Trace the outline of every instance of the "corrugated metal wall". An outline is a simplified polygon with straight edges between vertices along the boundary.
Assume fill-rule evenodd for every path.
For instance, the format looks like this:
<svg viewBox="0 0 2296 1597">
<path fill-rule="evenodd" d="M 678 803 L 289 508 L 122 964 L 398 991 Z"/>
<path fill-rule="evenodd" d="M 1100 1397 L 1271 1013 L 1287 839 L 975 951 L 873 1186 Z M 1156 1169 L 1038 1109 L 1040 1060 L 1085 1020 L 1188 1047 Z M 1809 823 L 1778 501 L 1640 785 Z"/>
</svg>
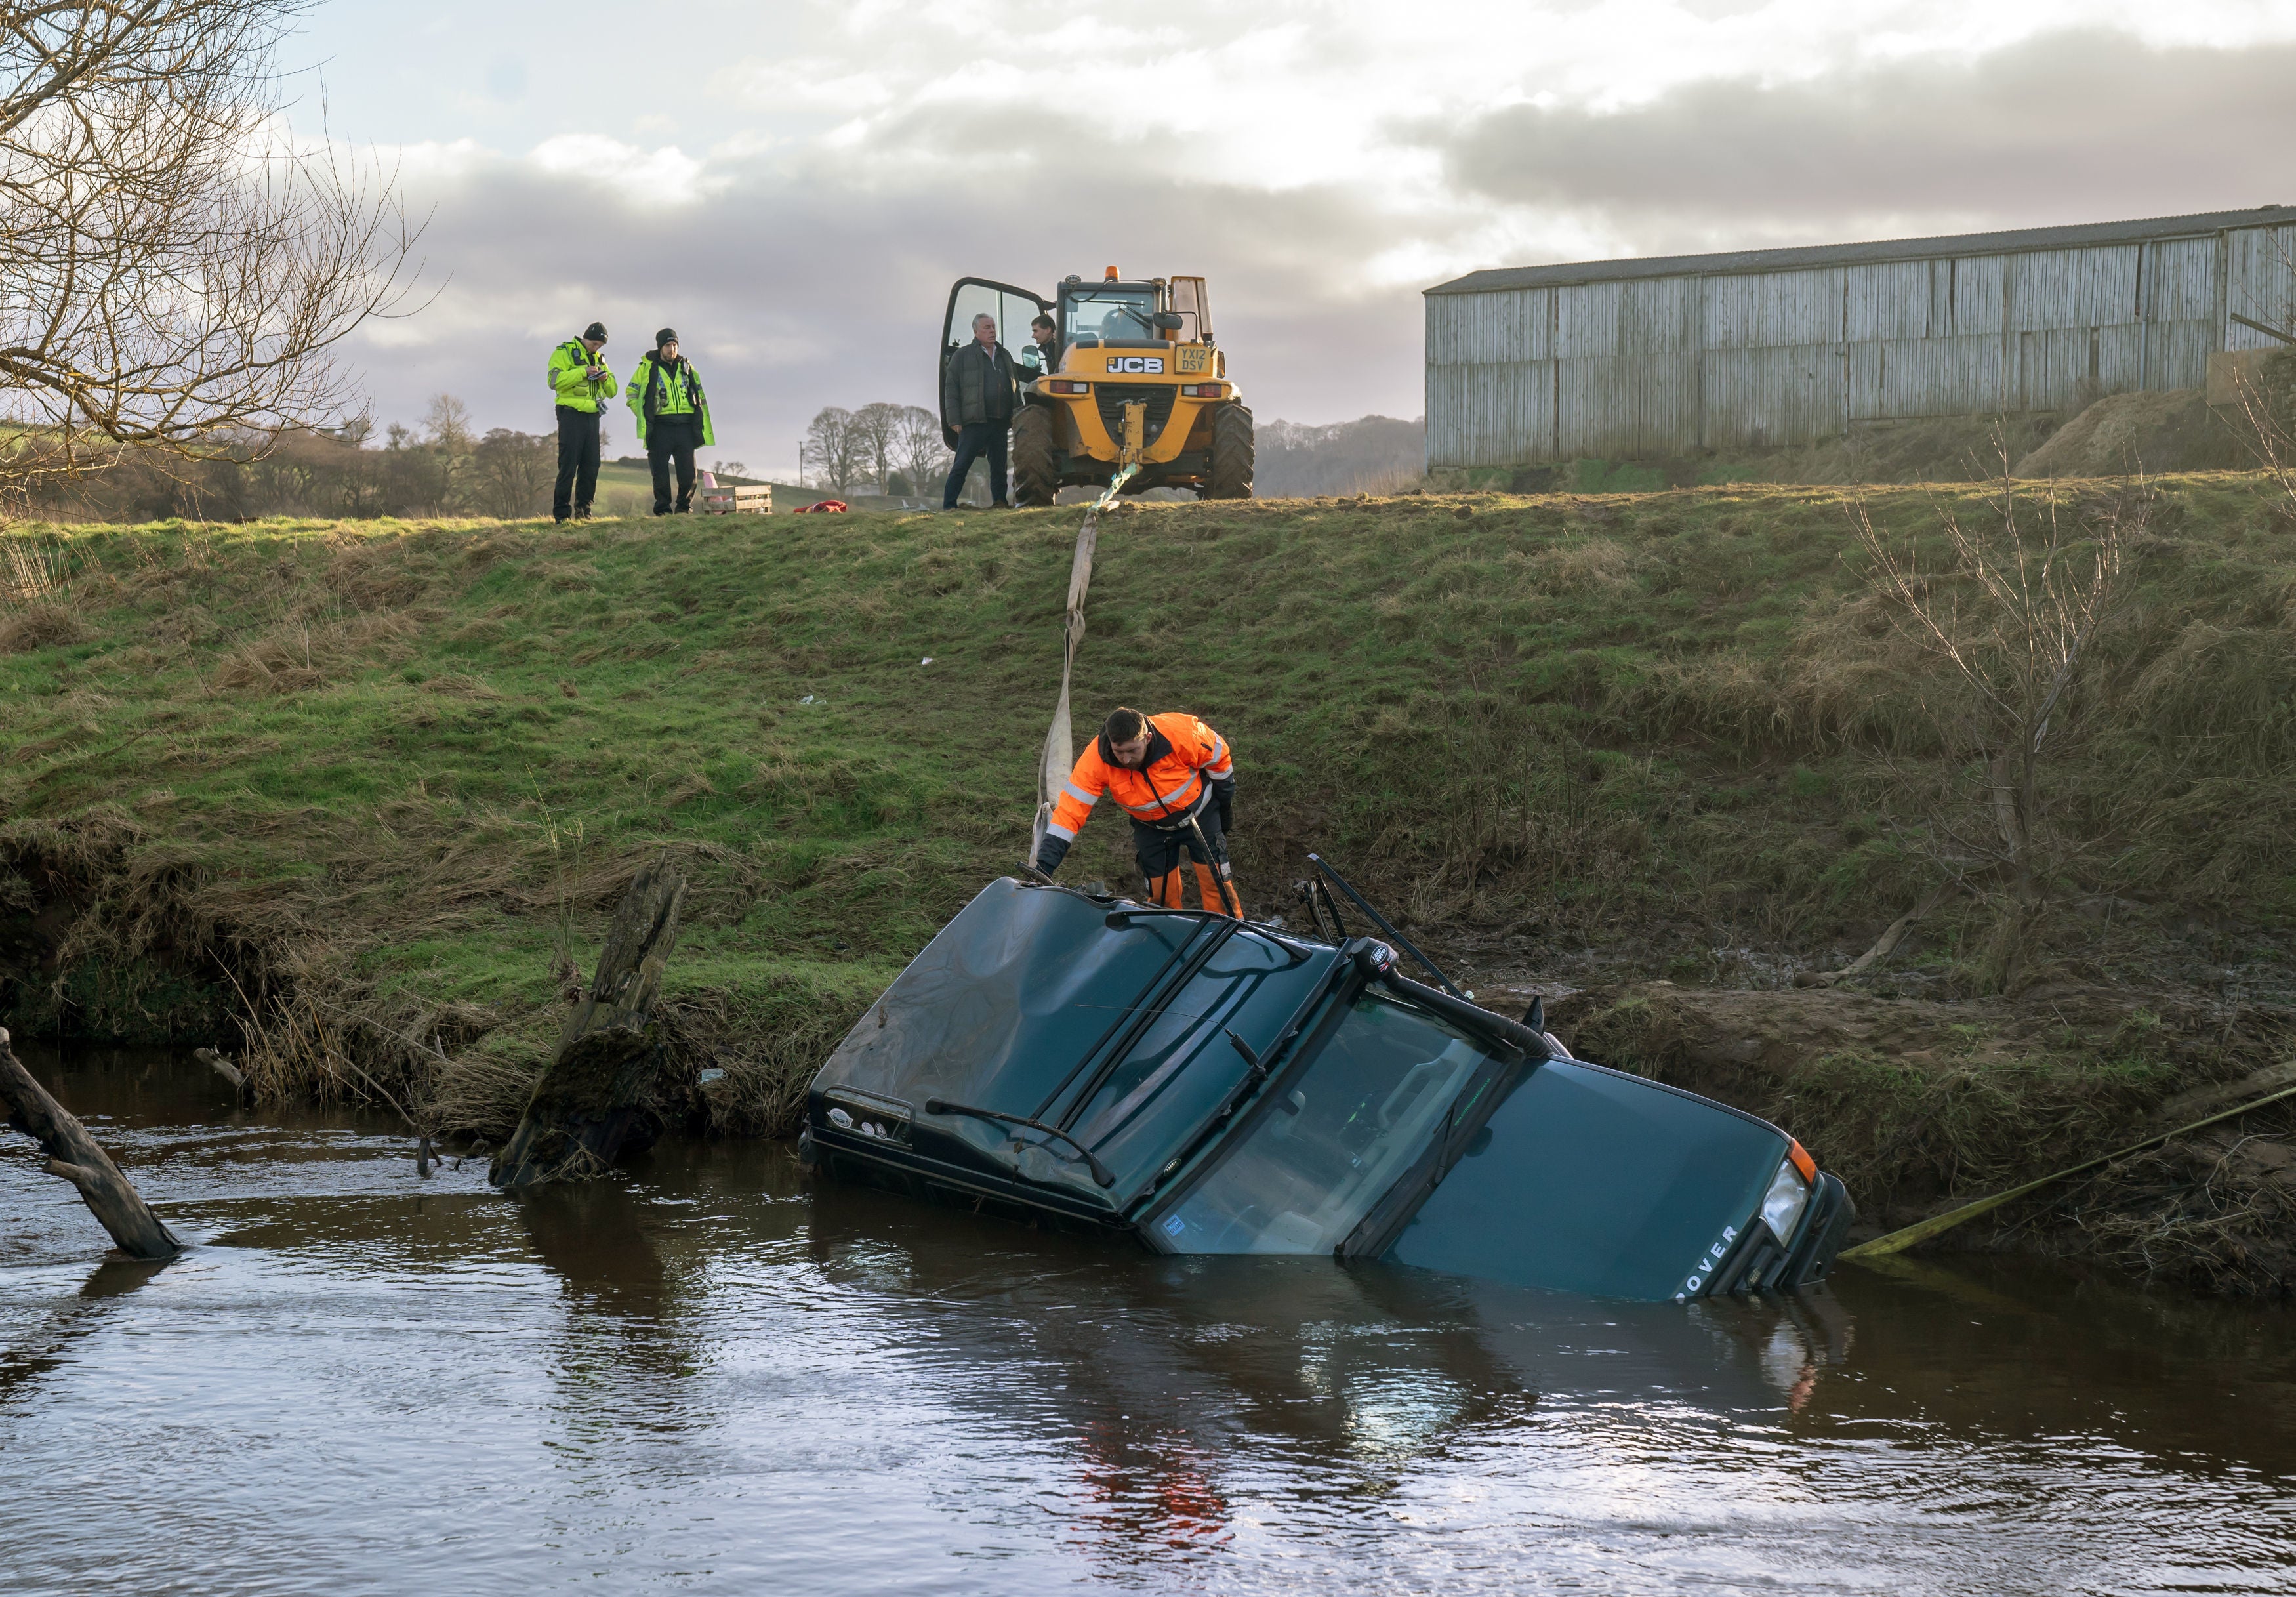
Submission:
<svg viewBox="0 0 2296 1597">
<path fill-rule="evenodd" d="M 1691 274 L 1491 292 L 1430 293 L 1426 300 L 1428 459 L 1431 468 L 1513 465 L 1578 457 L 1650 458 L 1703 449 L 1805 443 L 1841 435 L 1857 422 L 2078 407 L 2108 392 L 2201 387 L 2211 350 L 2268 346 L 2276 341 L 2230 321 L 2234 311 L 2284 327 L 2296 323 L 2296 226 L 2114 244 L 1734 274 Z"/>
</svg>

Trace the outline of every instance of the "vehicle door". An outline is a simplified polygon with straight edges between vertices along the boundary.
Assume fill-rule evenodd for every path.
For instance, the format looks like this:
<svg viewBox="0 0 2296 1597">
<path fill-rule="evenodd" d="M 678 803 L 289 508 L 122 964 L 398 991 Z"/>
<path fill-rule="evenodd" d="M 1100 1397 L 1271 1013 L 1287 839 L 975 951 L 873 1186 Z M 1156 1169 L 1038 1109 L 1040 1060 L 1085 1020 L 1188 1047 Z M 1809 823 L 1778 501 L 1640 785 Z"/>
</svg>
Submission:
<svg viewBox="0 0 2296 1597">
<path fill-rule="evenodd" d="M 945 430 L 956 425 L 947 410 L 946 390 L 939 377 L 951 354 L 973 339 L 973 317 L 984 313 L 996 319 L 997 341 L 1009 350 L 1017 350 L 1029 336 L 1029 325 L 1035 316 L 1051 310 L 1051 302 L 1025 289 L 986 279 L 964 277 L 954 284 L 949 296 L 936 369 L 936 390 L 942 394 L 940 414 Z"/>
</svg>

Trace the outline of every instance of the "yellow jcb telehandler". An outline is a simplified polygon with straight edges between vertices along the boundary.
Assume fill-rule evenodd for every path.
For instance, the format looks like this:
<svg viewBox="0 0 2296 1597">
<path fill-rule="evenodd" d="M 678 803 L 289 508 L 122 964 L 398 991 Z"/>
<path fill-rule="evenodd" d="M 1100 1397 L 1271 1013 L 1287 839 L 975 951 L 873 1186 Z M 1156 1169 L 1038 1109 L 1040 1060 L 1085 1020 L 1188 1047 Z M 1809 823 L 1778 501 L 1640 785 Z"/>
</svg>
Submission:
<svg viewBox="0 0 2296 1597">
<path fill-rule="evenodd" d="M 974 317 L 985 313 L 996 318 L 997 340 L 1019 358 L 1031 346 L 1030 322 L 1040 312 L 1054 316 L 1057 340 L 1049 370 L 1023 369 L 1012 439 L 1013 498 L 1021 506 L 1049 506 L 1061 488 L 1076 484 L 1102 490 L 1127 465 L 1136 468 L 1121 490 L 1130 494 L 1156 487 L 1189 488 L 1205 498 L 1248 498 L 1253 494 L 1253 424 L 1215 345 L 1203 277 L 1123 280 L 1111 266 L 1101 281 L 1066 277 L 1053 300 L 1011 285 L 970 276 L 957 281 L 949 296 L 942 341 L 941 363 L 974 336 Z"/>
</svg>

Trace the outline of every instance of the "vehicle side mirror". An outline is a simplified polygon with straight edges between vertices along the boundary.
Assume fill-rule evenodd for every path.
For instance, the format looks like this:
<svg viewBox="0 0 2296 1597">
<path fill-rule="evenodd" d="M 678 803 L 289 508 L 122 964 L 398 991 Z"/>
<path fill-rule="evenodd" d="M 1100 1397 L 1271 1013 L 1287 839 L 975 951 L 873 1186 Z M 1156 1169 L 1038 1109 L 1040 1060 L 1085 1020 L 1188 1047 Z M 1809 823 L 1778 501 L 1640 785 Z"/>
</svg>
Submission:
<svg viewBox="0 0 2296 1597">
<path fill-rule="evenodd" d="M 1180 313 L 1169 311 L 1155 313 L 1152 318 L 1154 327 L 1160 332 L 1178 332 L 1184 325 L 1184 317 Z"/>
</svg>

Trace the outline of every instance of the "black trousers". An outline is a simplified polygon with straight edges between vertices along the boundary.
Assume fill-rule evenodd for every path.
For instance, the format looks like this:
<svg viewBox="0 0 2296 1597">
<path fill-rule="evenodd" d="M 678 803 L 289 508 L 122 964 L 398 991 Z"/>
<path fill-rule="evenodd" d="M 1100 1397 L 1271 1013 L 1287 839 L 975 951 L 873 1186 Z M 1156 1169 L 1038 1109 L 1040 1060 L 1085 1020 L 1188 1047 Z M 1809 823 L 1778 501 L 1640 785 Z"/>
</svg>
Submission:
<svg viewBox="0 0 2296 1597">
<path fill-rule="evenodd" d="M 1216 877 L 1225 883 L 1231 876 L 1229 852 L 1217 804 L 1207 803 L 1196 816 L 1196 827 L 1164 828 L 1134 821 L 1131 829 L 1136 860 L 1153 902 L 1156 896 L 1156 885 L 1178 870 L 1185 860 L 1210 868 Z M 1204 837 L 1200 845 L 1195 831 L 1200 828 Z"/>
<path fill-rule="evenodd" d="M 965 424 L 960 427 L 954 464 L 944 488 L 944 508 L 955 508 L 973 462 L 985 453 L 988 457 L 989 482 L 992 500 L 1000 504 L 1007 502 L 1007 442 L 1011 425 L 1010 417 L 981 423 Z"/>
<path fill-rule="evenodd" d="M 553 517 L 562 523 L 575 514 L 588 515 L 594 499 L 601 460 L 600 416 L 595 411 L 586 411 L 562 405 L 556 407 L 558 429 L 558 465 L 553 499 Z"/>
<path fill-rule="evenodd" d="M 676 512 L 685 513 L 690 509 L 696 480 L 695 452 L 700 446 L 701 431 L 698 418 L 657 416 L 648 424 L 646 450 L 654 491 L 653 514 L 663 515 L 672 512 L 671 466 L 674 460 L 676 473 Z"/>
</svg>

